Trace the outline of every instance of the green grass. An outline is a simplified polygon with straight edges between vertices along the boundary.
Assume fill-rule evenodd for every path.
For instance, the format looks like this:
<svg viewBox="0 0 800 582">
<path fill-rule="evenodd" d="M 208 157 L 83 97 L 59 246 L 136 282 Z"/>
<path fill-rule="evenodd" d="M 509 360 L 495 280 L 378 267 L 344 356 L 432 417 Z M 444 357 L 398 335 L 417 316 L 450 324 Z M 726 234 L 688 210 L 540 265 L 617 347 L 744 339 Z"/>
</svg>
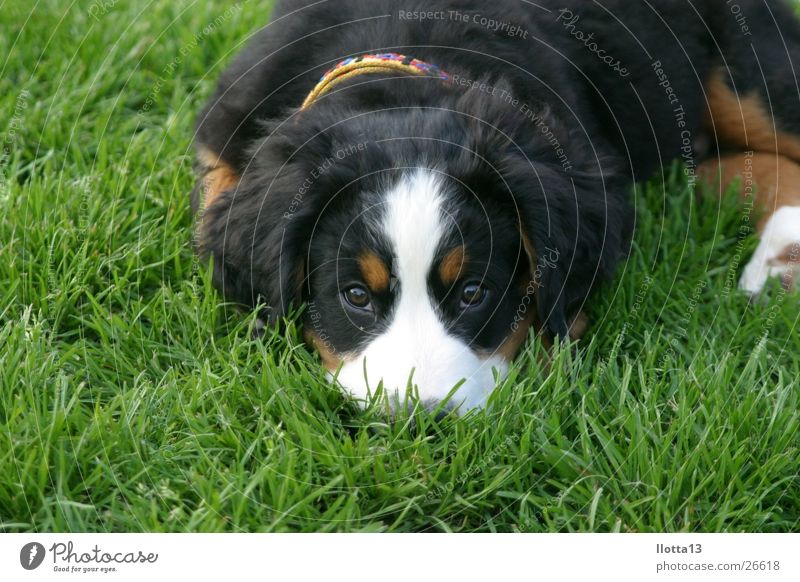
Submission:
<svg viewBox="0 0 800 582">
<path fill-rule="evenodd" d="M 731 286 L 755 245 L 754 237 L 738 238 L 743 213 L 732 198 L 694 197 L 679 168 L 637 190 L 638 230 L 631 258 L 589 307 L 593 326 L 575 353 L 561 349 L 547 371 L 540 364 L 543 349 L 532 341 L 487 411 L 436 424 L 426 417 L 389 423 L 377 411 L 362 412 L 325 382 L 318 359 L 302 343 L 294 325 L 254 342 L 248 332 L 254 320 L 225 305 L 192 255 L 188 192 L 192 186 L 190 142 L 194 115 L 238 45 L 268 17 L 264 2 L 251 1 L 223 16 L 232 3 L 171 0 L 118 2 L 95 21 L 88 2 L 42 1 L 35 3 L 0 1 L 0 137 L 9 153 L 0 171 L 0 531 L 729 531 L 797 531 L 800 520 L 799 298 L 774 291 L 768 303 L 752 305 Z M 222 15 L 224 23 L 195 43 L 193 36 Z"/>
</svg>

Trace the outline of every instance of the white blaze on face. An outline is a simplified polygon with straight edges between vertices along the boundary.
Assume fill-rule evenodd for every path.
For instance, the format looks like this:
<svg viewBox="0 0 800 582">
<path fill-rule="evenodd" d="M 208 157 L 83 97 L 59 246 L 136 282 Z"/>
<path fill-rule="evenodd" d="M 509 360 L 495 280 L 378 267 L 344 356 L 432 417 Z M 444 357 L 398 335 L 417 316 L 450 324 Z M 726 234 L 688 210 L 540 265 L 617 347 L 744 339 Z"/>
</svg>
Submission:
<svg viewBox="0 0 800 582">
<path fill-rule="evenodd" d="M 373 339 L 362 354 L 343 365 L 337 379 L 354 397 L 363 399 L 370 393 L 375 393 L 380 381 L 391 398 L 397 395 L 402 402 L 410 378 L 418 390 L 420 400 L 426 403 L 443 400 L 459 382 L 464 381 L 448 403 L 464 412 L 470 408 L 483 406 L 495 385 L 493 367 L 503 376 L 507 373 L 507 362 L 499 355 L 485 360 L 478 358 L 464 341 L 448 334 L 428 287 L 428 277 L 434 267 L 436 250 L 447 229 L 447 220 L 443 207 L 445 196 L 440 178 L 431 171 L 419 170 L 403 178 L 386 196 L 385 214 L 380 227 L 391 245 L 394 253 L 393 275 L 397 277 L 398 294 L 387 330 Z"/>
</svg>

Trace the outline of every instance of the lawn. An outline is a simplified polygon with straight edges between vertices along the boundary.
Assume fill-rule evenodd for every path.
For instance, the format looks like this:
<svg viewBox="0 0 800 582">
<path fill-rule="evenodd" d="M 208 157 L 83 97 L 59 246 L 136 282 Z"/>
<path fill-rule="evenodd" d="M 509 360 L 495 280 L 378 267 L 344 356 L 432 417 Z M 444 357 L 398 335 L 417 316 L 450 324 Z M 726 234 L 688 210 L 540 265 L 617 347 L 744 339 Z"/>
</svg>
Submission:
<svg viewBox="0 0 800 582">
<path fill-rule="evenodd" d="M 363 412 L 326 383 L 318 358 L 302 343 L 296 324 L 253 341 L 254 319 L 225 304 L 194 257 L 188 194 L 193 184 L 191 139 L 194 117 L 221 70 L 250 34 L 267 21 L 269 1 L 205 2 L 184 0 L 69 2 L 0 2 L 0 245 L 0 531 L 798 531 L 800 520 L 800 336 L 797 332 L 800 298 L 772 287 L 769 300 L 751 305 L 734 283 L 755 246 L 755 237 L 740 233 L 747 216 L 733 197 L 697 196 L 678 165 L 633 192 L 639 217 L 631 257 L 588 307 L 593 326 L 576 349 L 559 349 L 549 370 L 541 365 L 544 349 L 532 340 L 486 411 L 438 423 L 424 415 L 390 422 L 377 410 Z"/>
</svg>

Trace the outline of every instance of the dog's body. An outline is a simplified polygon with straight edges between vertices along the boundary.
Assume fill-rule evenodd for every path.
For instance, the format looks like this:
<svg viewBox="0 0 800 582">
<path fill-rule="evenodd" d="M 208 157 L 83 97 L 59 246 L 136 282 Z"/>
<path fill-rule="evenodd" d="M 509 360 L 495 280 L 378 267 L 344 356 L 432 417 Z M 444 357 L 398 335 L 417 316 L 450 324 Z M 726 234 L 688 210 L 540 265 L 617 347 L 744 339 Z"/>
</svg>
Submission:
<svg viewBox="0 0 800 582">
<path fill-rule="evenodd" d="M 403 392 L 411 379 L 423 401 L 434 406 L 463 381 L 451 399 L 452 406 L 481 406 L 533 326 L 548 338 L 581 335 L 581 308 L 595 285 L 609 278 L 626 252 L 634 227 L 630 184 L 681 157 L 692 180 L 696 173 L 715 181 L 721 170 L 723 187 L 744 169 L 762 183 L 762 244 L 743 274 L 742 287 L 757 293 L 771 274 L 791 278 L 798 258 L 792 249 L 800 240 L 800 96 L 792 64 L 800 61 L 800 27 L 785 4 L 740 0 L 735 13 L 724 0 L 649 0 L 437 1 L 403 3 L 396 0 L 278 1 L 270 24 L 260 31 L 228 69 L 198 122 L 201 180 L 194 207 L 204 209 L 199 223 L 201 251 L 214 259 L 215 280 L 227 297 L 247 305 L 265 304 L 274 322 L 292 304 L 309 303 L 305 316 L 306 337 L 347 390 L 362 399 L 381 382 L 388 391 Z M 393 72 L 360 69 L 331 90 L 309 99 L 323 74 L 349 56 L 399 53 L 440 67 L 449 80 L 399 69 Z"/>
</svg>

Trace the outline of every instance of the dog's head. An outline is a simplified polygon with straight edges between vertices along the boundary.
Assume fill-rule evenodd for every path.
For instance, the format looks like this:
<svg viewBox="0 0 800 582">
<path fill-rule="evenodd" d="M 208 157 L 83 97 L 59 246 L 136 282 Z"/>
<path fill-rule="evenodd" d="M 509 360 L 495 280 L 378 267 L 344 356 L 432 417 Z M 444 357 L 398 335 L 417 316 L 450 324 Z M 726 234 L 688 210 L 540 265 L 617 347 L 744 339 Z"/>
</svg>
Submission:
<svg viewBox="0 0 800 582">
<path fill-rule="evenodd" d="M 362 399 L 381 385 L 391 394 L 415 385 L 421 401 L 431 406 L 450 396 L 449 404 L 462 410 L 482 405 L 533 327 L 551 338 L 566 338 L 593 284 L 609 276 L 625 245 L 630 220 L 625 199 L 625 181 L 616 174 L 605 174 L 581 147 L 570 147 L 571 138 L 554 118 L 542 112 L 537 121 L 491 95 L 442 87 L 430 90 L 430 107 L 376 109 L 374 96 L 363 96 L 364 102 L 336 95 L 267 129 L 268 137 L 253 145 L 247 165 L 206 210 L 200 226 L 203 251 L 213 256 L 215 281 L 227 297 L 248 305 L 266 304 L 274 323 L 293 305 L 304 305 L 305 339 L 316 348 L 329 371 L 348 392 Z"/>
</svg>

